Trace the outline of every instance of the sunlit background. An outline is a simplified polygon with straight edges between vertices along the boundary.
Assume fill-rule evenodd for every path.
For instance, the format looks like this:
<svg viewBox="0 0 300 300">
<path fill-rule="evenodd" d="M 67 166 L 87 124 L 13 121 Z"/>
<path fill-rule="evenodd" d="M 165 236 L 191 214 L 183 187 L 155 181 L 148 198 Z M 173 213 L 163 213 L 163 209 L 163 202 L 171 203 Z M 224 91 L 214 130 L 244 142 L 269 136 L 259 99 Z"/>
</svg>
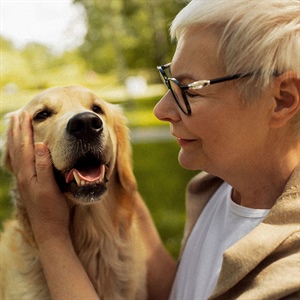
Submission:
<svg viewBox="0 0 300 300">
<path fill-rule="evenodd" d="M 57 85 L 80 84 L 86 86 L 108 101 L 122 105 L 127 116 L 132 134 L 134 169 L 139 185 L 139 189 L 149 207 L 164 242 L 174 257 L 178 255 L 185 220 L 184 201 L 185 188 L 188 180 L 196 173 L 184 170 L 178 165 L 177 158 L 179 148 L 169 133 L 168 125 L 156 120 L 153 114 L 153 108 L 165 91 L 155 66 L 170 62 L 176 45 L 170 41 L 168 30 L 172 19 L 187 1 L 181 0 L 53 0 L 18 0 L 1 0 L 0 57 L 1 76 L 0 81 L 0 112 L 1 124 L 5 114 L 22 106 L 41 90 Z M 10 175 L 2 169 L 0 173 L 1 190 L 0 195 L 0 223 L 10 216 L 11 210 L 10 198 L 8 193 L 11 182 Z M 0 134 L 4 134 L 4 125 L 0 126 Z M 3 136 L 0 140 L 1 151 L 4 144 Z"/>
<path fill-rule="evenodd" d="M 61 53 L 66 50 L 70 50 L 74 49 L 82 44 L 87 30 L 85 19 L 85 11 L 81 5 L 74 5 L 71 0 L 49 1 L 27 1 L 1 0 L 1 29 L 0 33 L 2 37 L 12 42 L 14 46 L 20 49 L 30 43 L 36 42 L 44 45 L 48 47 L 55 53 Z"/>
</svg>

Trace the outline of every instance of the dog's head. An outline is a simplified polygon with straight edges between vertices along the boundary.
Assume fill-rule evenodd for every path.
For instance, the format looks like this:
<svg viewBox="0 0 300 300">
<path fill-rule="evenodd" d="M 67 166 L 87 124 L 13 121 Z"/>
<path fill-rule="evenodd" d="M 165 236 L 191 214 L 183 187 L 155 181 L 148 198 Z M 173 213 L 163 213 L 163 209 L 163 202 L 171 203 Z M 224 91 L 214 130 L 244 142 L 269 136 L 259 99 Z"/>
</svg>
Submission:
<svg viewBox="0 0 300 300">
<path fill-rule="evenodd" d="M 105 102 L 85 87 L 74 86 L 56 87 L 46 90 L 35 97 L 17 113 L 21 113 L 24 109 L 32 115 L 32 124 L 35 142 L 42 142 L 47 145 L 51 153 L 56 180 L 61 189 L 69 199 L 85 203 L 99 200 L 107 189 L 107 183 L 111 178 L 128 191 L 136 190 L 136 182 L 132 171 L 131 152 L 126 121 L 121 110 L 118 106 Z M 10 160 L 8 151 L 4 149 L 4 165 L 10 170 Z"/>
</svg>

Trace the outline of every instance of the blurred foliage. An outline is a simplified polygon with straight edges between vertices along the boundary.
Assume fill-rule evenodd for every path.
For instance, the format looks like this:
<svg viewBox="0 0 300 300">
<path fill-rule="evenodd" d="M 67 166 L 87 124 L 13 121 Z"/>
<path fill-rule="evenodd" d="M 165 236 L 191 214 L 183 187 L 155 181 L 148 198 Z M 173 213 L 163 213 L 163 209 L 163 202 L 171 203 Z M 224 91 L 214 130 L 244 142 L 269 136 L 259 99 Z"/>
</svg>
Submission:
<svg viewBox="0 0 300 300">
<path fill-rule="evenodd" d="M 55 85 L 63 85 L 75 82 L 80 82 L 84 84 L 88 82 L 88 76 L 86 66 L 84 61 L 78 53 L 78 50 L 66 52 L 59 56 L 54 55 L 48 48 L 40 44 L 34 43 L 29 43 L 22 49 L 15 48 L 11 42 L 5 39 L 0 37 L 0 42 L 1 46 L 0 50 L 1 62 L 1 70 L 0 87 L 7 87 L 12 84 L 19 88 L 28 89 L 43 89 Z"/>
<path fill-rule="evenodd" d="M 12 83 L 23 89 L 42 89 L 56 85 L 66 85 L 74 82 L 89 86 L 98 86 L 124 84 L 129 76 L 143 76 L 150 83 L 161 82 L 155 66 L 166 63 L 171 60 L 175 49 L 175 44 L 170 42 L 169 33 L 169 27 L 174 17 L 187 1 L 183 0 L 115 0 L 110 1 L 86 0 L 73 0 L 74 5 L 79 5 L 84 8 L 87 30 L 84 42 L 78 49 L 67 51 L 61 54 L 54 54 L 50 49 L 43 45 L 35 43 L 30 43 L 20 49 L 15 48 L 12 43 L 4 38 L 0 37 L 1 72 L 0 87 L 5 87 Z"/>
<path fill-rule="evenodd" d="M 99 73 L 107 72 L 113 69 L 116 70 L 120 80 L 122 80 L 122 75 L 127 73 L 127 69 L 148 69 L 166 63 L 171 60 L 174 50 L 174 45 L 170 44 L 168 31 L 171 22 L 180 9 L 186 4 L 186 1 L 180 0 L 117 0 L 109 1 L 73 0 L 74 3 L 80 4 L 84 7 L 86 14 L 87 32 L 84 44 L 80 47 L 80 51 L 87 62 L 89 67 Z"/>
</svg>

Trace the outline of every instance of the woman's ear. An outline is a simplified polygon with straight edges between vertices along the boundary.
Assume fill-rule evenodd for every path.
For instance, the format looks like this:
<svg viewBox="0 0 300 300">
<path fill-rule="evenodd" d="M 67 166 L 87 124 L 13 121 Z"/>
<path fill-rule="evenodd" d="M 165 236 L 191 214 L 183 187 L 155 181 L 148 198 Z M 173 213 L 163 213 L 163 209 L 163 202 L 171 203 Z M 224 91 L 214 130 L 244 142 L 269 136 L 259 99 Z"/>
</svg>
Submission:
<svg viewBox="0 0 300 300">
<path fill-rule="evenodd" d="M 274 103 L 270 124 L 274 128 L 278 128 L 286 124 L 299 112 L 300 108 L 300 78 L 297 77 L 297 73 L 293 71 L 289 72 L 285 72 L 276 78 L 273 97 Z"/>
</svg>

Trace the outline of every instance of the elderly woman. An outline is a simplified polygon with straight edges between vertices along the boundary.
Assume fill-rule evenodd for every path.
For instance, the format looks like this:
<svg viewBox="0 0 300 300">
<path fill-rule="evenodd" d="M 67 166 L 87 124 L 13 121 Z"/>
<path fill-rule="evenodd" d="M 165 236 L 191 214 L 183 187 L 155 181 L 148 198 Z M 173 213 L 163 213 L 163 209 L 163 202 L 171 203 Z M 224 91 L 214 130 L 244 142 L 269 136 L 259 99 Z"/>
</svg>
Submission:
<svg viewBox="0 0 300 300">
<path fill-rule="evenodd" d="M 177 48 L 172 62 L 158 68 L 168 91 L 155 108 L 154 113 L 160 120 L 170 122 L 171 132 L 176 138 L 180 146 L 179 161 L 184 168 L 203 171 L 190 182 L 187 192 L 187 221 L 182 254 L 175 274 L 176 265 L 163 248 L 145 208 L 140 203 L 140 209 L 145 221 L 145 231 L 153 254 L 149 262 L 148 280 L 149 298 L 158 299 L 186 299 L 295 299 L 300 297 L 300 130 L 300 0 L 270 0 L 266 1 L 248 0 L 193 0 L 176 17 L 171 28 L 171 36 L 177 40 Z M 50 158 L 46 146 L 39 144 L 35 146 L 35 158 L 33 152 L 29 115 L 25 114 L 20 126 L 14 119 L 14 137 L 11 142 L 11 154 L 21 151 L 13 160 L 14 171 L 18 176 L 23 198 L 42 196 L 48 201 L 26 203 L 34 229 L 46 277 L 53 299 L 97 299 L 93 288 L 72 247 L 67 226 L 68 209 L 53 178 Z M 61 207 L 53 211 L 47 211 L 47 205 Z M 19 161 L 25 155 L 32 158 L 28 162 Z"/>
<path fill-rule="evenodd" d="M 210 298 L 235 299 L 276 299 L 296 294 L 300 297 L 300 166 L 300 55 L 300 2 L 291 0 L 245 1 L 199 1 L 193 1 L 178 14 L 171 27 L 171 34 L 178 42 L 176 51 L 171 63 L 157 68 L 169 91 L 155 107 L 155 116 L 161 120 L 170 122 L 172 135 L 176 137 L 180 146 L 179 161 L 184 168 L 206 171 L 194 178 L 189 185 L 187 196 L 187 222 L 184 248 L 170 299 L 204 299 Z"/>
</svg>

